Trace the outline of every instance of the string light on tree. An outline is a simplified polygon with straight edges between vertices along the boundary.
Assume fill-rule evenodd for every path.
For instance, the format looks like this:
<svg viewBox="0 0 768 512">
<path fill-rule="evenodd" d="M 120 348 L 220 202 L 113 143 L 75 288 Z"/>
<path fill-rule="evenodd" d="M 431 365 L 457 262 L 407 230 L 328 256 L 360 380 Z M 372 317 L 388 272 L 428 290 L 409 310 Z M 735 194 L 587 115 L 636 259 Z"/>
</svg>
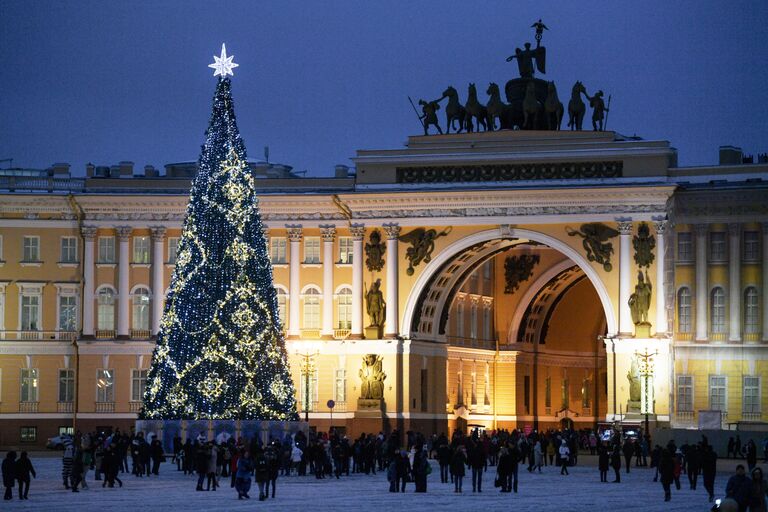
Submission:
<svg viewBox="0 0 768 512">
<path fill-rule="evenodd" d="M 256 182 L 247 163 L 246 151 L 236 124 L 229 76 L 236 66 L 223 44 L 221 55 L 211 65 L 218 79 L 210 122 L 192 186 L 179 246 L 179 256 L 173 273 L 145 391 L 142 419 L 234 419 L 293 420 L 297 418 L 293 385 L 289 371 L 270 262 L 256 195 Z"/>
</svg>

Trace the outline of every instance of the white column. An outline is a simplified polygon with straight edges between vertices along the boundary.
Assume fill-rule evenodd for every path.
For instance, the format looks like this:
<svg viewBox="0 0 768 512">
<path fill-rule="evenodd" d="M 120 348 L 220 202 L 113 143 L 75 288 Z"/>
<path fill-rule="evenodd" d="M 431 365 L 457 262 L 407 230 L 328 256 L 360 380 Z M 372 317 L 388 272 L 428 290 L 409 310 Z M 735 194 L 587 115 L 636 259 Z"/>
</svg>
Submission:
<svg viewBox="0 0 768 512">
<path fill-rule="evenodd" d="M 164 242 L 166 234 L 166 227 L 154 227 L 150 229 L 153 246 L 152 265 L 152 291 L 153 295 L 152 302 L 152 320 L 151 333 L 153 337 L 158 335 L 160 328 L 160 323 L 162 318 L 164 301 L 164 271 L 165 263 L 164 258 Z"/>
<path fill-rule="evenodd" d="M 117 339 L 126 339 L 130 337 L 129 324 L 130 298 L 130 279 L 129 281 L 130 269 L 129 240 L 132 230 L 131 226 L 120 226 L 116 228 L 119 241 L 119 264 L 118 292 L 119 298 Z"/>
<path fill-rule="evenodd" d="M 618 222 L 618 229 L 620 233 L 619 268 L 619 330 L 620 334 L 631 335 L 634 331 L 634 323 L 633 325 L 629 304 L 631 281 L 631 259 L 630 242 L 632 230 L 632 222 L 623 220 Z"/>
<path fill-rule="evenodd" d="M 321 338 L 333 339 L 333 272 L 334 266 L 333 247 L 336 231 L 335 226 L 331 225 L 320 226 L 323 242 L 323 293 L 322 316 L 322 323 Z"/>
<path fill-rule="evenodd" d="M 664 281 L 665 273 L 665 232 L 667 223 L 666 219 L 654 222 L 656 233 L 656 282 L 655 286 L 656 306 L 656 335 L 662 337 L 666 336 L 667 327 L 665 293 Z"/>
<path fill-rule="evenodd" d="M 363 335 L 363 240 L 365 233 L 365 228 L 363 224 L 351 224 L 350 229 L 353 239 L 353 267 L 352 290 L 352 317 L 350 339 L 361 339 Z"/>
<path fill-rule="evenodd" d="M 729 239 L 729 315 L 730 319 L 729 326 L 729 341 L 733 342 L 737 342 L 741 341 L 741 277 L 740 265 L 741 261 L 741 239 L 740 234 L 741 226 L 737 223 L 728 223 Z"/>
<path fill-rule="evenodd" d="M 708 339 L 707 326 L 707 298 L 708 294 L 707 285 L 708 281 L 707 248 L 707 242 L 708 224 L 698 224 L 693 227 L 696 235 L 695 245 L 696 257 L 695 266 L 696 290 L 696 340 L 704 341 Z"/>
<path fill-rule="evenodd" d="M 387 245 L 386 298 L 385 338 L 396 338 L 399 334 L 399 303 L 398 288 L 399 284 L 398 269 L 398 239 L 401 229 L 399 225 L 393 223 L 382 225 L 387 235 Z"/>
<path fill-rule="evenodd" d="M 83 289 L 82 320 L 82 334 L 83 338 L 93 338 L 95 333 L 94 326 L 94 310 L 95 306 L 94 301 L 95 279 L 95 238 L 97 230 L 96 226 L 82 226 L 81 231 L 84 242 L 83 271 L 84 279 Z"/>
<path fill-rule="evenodd" d="M 768 222 L 764 222 L 762 225 L 762 296 L 762 342 L 768 342 Z"/>
<path fill-rule="evenodd" d="M 302 227 L 299 225 L 287 226 L 288 236 L 290 243 L 289 280 L 289 309 L 288 338 L 295 339 L 300 337 L 300 318 L 299 314 L 300 306 L 300 267 L 301 263 L 300 258 L 300 243 L 302 239 Z"/>
</svg>

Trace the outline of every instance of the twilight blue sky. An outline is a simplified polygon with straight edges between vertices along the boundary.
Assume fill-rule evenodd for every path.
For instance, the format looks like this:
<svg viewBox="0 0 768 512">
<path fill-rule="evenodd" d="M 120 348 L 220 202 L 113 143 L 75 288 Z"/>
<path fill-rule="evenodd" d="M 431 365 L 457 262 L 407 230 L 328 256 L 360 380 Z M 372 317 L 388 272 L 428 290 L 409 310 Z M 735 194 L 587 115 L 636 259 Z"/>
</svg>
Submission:
<svg viewBox="0 0 768 512">
<path fill-rule="evenodd" d="M 335 163 L 349 163 L 356 149 L 395 148 L 421 129 L 406 98 L 437 98 L 447 85 L 454 85 L 465 102 L 467 82 L 476 82 L 483 103 L 488 82 L 502 84 L 516 75 L 516 65 L 504 61 L 522 43 L 534 40 L 530 24 L 541 16 L 550 29 L 542 40 L 548 51 L 546 79 L 555 81 L 564 104 L 574 80 L 582 80 L 590 93 L 599 88 L 613 95 L 608 127 L 625 134 L 668 140 L 679 149 L 680 165 L 715 164 L 719 144 L 741 145 L 747 153 L 768 152 L 768 1 L 664 0 L 588 2 L 512 1 L 252 1 L 84 1 L 0 0 L 0 158 L 14 158 L 14 166 L 43 168 L 60 161 L 72 163 L 74 173 L 83 174 L 86 162 L 107 166 L 125 160 L 158 166 L 175 161 L 196 160 L 208 120 L 215 83 L 208 65 L 224 41 L 240 66 L 235 71 L 233 91 L 240 129 L 251 158 L 262 158 L 264 145 L 270 146 L 270 159 L 316 175 L 329 175 Z"/>
</svg>

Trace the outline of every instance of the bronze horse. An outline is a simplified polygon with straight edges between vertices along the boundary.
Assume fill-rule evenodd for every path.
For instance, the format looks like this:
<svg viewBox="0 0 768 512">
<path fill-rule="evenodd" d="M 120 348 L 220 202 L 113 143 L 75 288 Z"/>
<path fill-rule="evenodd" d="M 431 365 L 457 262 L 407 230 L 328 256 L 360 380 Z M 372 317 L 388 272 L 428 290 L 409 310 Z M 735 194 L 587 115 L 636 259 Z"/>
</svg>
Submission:
<svg viewBox="0 0 768 512">
<path fill-rule="evenodd" d="M 533 80 L 526 85 L 526 92 L 523 101 L 523 112 L 524 116 L 522 129 L 537 129 L 539 116 L 540 111 L 542 107 L 536 96 L 535 85 Z"/>
<path fill-rule="evenodd" d="M 508 113 L 508 105 L 504 103 L 500 98 L 500 93 L 498 85 L 495 83 L 490 83 L 486 93 L 489 97 L 489 100 L 486 106 L 487 110 L 487 120 L 488 124 L 487 129 L 491 131 L 495 130 L 495 119 L 498 118 L 500 126 L 499 129 L 512 128 L 507 121 Z"/>
<path fill-rule="evenodd" d="M 468 89 L 468 98 L 465 105 L 466 117 L 466 128 L 468 133 L 473 131 L 472 119 L 475 118 L 477 125 L 477 130 L 480 131 L 480 127 L 481 125 L 484 131 L 488 130 L 486 121 L 487 117 L 487 108 L 478 101 L 476 87 L 474 83 L 470 83 Z"/>
<path fill-rule="evenodd" d="M 458 121 L 459 125 L 457 130 L 455 126 L 454 127 L 457 133 L 461 132 L 465 125 L 466 109 L 459 103 L 458 94 L 455 88 L 449 86 L 443 93 L 441 99 L 448 97 L 448 103 L 446 107 L 446 125 L 447 123 L 446 133 L 450 133 L 450 131 L 454 121 Z"/>
<path fill-rule="evenodd" d="M 545 115 L 547 123 L 547 130 L 560 130 L 561 123 L 564 113 L 564 108 L 562 102 L 560 102 L 554 82 L 550 81 L 548 84 L 548 94 L 544 104 Z"/>
<path fill-rule="evenodd" d="M 577 81 L 572 88 L 571 98 L 568 105 L 569 120 L 568 125 L 572 130 L 582 130 L 582 124 L 586 109 L 583 101 L 581 98 L 581 92 L 587 93 L 581 81 Z"/>
</svg>

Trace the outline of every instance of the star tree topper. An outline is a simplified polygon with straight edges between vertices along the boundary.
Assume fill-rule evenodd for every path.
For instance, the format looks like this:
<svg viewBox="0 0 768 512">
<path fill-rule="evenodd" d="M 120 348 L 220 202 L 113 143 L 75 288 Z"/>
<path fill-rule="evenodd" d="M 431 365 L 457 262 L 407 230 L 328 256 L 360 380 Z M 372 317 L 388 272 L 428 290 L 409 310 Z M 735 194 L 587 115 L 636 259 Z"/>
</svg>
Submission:
<svg viewBox="0 0 768 512">
<path fill-rule="evenodd" d="M 215 62 L 208 65 L 208 67 L 215 69 L 213 77 L 220 75 L 224 78 L 228 75 L 233 75 L 233 69 L 239 66 L 239 64 L 233 62 L 234 56 L 227 56 L 225 44 L 223 42 L 221 52 L 221 56 L 213 56 Z"/>
</svg>

